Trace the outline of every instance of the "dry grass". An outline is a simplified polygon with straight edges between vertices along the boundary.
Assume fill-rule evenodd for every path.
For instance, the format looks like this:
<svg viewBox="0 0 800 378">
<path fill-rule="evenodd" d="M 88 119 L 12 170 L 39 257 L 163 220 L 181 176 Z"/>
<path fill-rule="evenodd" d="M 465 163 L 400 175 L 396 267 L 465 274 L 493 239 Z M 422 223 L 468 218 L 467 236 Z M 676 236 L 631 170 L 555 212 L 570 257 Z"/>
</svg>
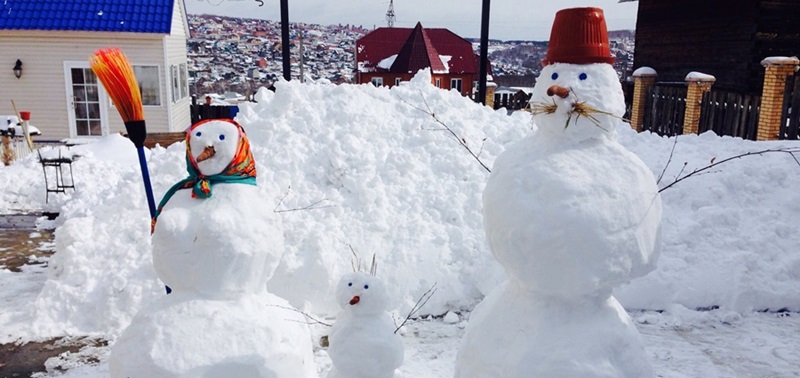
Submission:
<svg viewBox="0 0 800 378">
<path fill-rule="evenodd" d="M 580 101 L 577 101 L 572 104 L 572 108 L 568 112 L 568 117 L 565 124 L 565 129 L 567 128 L 574 117 L 575 123 L 581 117 L 588 119 L 596 126 L 606 131 L 609 131 L 601 126 L 601 121 L 594 115 L 599 114 L 606 115 L 626 121 L 624 118 L 615 115 L 609 112 L 598 109 Z M 555 99 L 550 99 L 550 102 L 543 101 L 533 102 L 529 104 L 531 113 L 534 115 L 555 113 L 559 106 L 555 103 Z"/>
</svg>

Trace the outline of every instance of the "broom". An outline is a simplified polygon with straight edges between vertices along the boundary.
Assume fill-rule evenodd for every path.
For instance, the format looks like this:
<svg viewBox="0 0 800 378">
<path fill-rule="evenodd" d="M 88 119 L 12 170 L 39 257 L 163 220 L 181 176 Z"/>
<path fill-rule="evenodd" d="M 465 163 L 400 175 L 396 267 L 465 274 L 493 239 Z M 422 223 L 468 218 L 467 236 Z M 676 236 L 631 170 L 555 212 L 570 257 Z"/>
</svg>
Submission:
<svg viewBox="0 0 800 378">
<path fill-rule="evenodd" d="M 90 58 L 90 66 L 107 91 L 118 111 L 124 123 L 129 138 L 136 146 L 151 218 L 155 218 L 156 209 L 148 170 L 144 152 L 144 142 L 147 134 L 143 112 L 141 93 L 130 63 L 122 51 L 117 48 L 110 48 L 97 50 Z"/>
</svg>

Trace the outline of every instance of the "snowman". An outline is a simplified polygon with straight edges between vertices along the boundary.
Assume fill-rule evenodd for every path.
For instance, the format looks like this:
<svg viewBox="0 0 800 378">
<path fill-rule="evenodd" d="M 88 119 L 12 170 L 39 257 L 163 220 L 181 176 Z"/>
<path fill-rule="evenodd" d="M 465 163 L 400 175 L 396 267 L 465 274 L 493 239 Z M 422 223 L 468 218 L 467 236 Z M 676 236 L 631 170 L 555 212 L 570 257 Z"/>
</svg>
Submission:
<svg viewBox="0 0 800 378">
<path fill-rule="evenodd" d="M 284 300 L 268 292 L 266 283 L 277 267 L 283 248 L 281 223 L 256 185 L 256 169 L 248 140 L 241 126 L 231 119 L 201 121 L 186 131 L 186 159 L 189 176 L 168 190 L 159 206 L 152 237 L 154 267 L 159 277 L 172 291 L 139 311 L 113 347 L 109 362 L 111 375 L 115 377 L 257 377 L 288 378 L 316 376 L 310 333 L 304 319 Z"/>
<path fill-rule="evenodd" d="M 537 129 L 532 135 L 512 145 L 497 159 L 483 194 L 485 232 L 491 251 L 507 272 L 507 281 L 488 295 L 473 311 L 456 359 L 456 378 L 481 377 L 620 377 L 638 378 L 654 376 L 640 336 L 624 309 L 611 293 L 615 287 L 654 270 L 660 247 L 661 201 L 651 171 L 633 154 L 616 142 L 615 128 L 628 126 L 619 119 L 625 111 L 623 92 L 612 64 L 603 12 L 596 8 L 573 8 L 557 12 L 544 65 L 533 91 L 531 102 Z"/>
<path fill-rule="evenodd" d="M 404 348 L 401 337 L 395 333 L 396 328 L 392 319 L 386 310 L 388 302 L 386 290 L 381 280 L 367 273 L 357 272 L 343 275 L 336 288 L 336 302 L 342 307 L 330 332 L 328 353 L 333 364 L 327 378 L 393 378 L 395 370 L 402 364 L 404 356 Z"/>
</svg>

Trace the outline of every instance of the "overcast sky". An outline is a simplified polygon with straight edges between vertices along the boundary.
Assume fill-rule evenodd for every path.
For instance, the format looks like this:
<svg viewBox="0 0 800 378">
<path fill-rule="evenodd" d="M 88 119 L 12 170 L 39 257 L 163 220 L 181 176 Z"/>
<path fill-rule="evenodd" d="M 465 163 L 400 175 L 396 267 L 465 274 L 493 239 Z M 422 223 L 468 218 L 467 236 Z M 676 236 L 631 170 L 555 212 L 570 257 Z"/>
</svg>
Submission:
<svg viewBox="0 0 800 378">
<path fill-rule="evenodd" d="M 513 40 L 548 40 L 555 13 L 563 8 L 595 6 L 603 9 L 609 30 L 634 29 L 638 2 L 620 3 L 616 0 L 491 0 L 489 35 L 490 39 Z M 463 37 L 480 38 L 482 0 L 393 0 L 396 18 L 395 27 L 413 27 L 419 20 L 425 28 L 446 28 Z M 385 15 L 389 5 L 389 0 L 288 0 L 290 22 L 312 23 L 325 25 L 336 24 L 360 25 L 369 29 L 386 26 Z M 184 0 L 189 14 L 214 14 L 280 21 L 280 0 L 261 0 L 264 5 L 259 7 L 259 0 Z"/>
</svg>

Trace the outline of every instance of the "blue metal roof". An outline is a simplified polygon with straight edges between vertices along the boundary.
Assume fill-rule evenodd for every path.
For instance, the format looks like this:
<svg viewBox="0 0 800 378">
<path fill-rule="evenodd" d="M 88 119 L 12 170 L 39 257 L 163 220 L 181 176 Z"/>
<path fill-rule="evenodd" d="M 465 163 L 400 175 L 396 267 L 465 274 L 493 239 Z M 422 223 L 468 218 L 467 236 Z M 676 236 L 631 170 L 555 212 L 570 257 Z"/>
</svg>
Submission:
<svg viewBox="0 0 800 378">
<path fill-rule="evenodd" d="M 59 30 L 158 33 L 170 33 L 174 0 L 0 0 L 0 29 L 31 30 Z"/>
</svg>

